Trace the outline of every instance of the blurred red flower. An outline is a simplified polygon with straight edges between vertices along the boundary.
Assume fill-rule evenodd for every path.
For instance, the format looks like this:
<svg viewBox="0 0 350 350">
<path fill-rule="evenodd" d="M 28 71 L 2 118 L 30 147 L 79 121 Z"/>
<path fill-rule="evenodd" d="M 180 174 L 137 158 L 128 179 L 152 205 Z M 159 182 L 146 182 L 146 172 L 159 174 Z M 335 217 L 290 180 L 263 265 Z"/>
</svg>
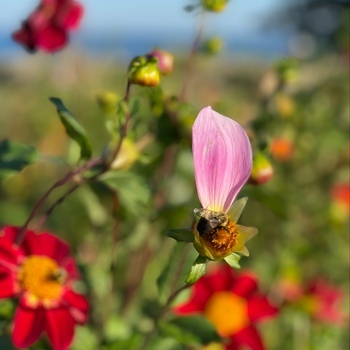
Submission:
<svg viewBox="0 0 350 350">
<path fill-rule="evenodd" d="M 331 324 L 340 325 L 340 326 L 344 324 L 346 320 L 346 316 L 340 306 L 341 301 L 344 299 L 344 295 L 341 289 L 331 284 L 324 279 L 318 278 L 310 283 L 306 288 L 303 294 L 297 302 L 307 311 L 315 320 Z"/>
<path fill-rule="evenodd" d="M 264 346 L 261 338 L 254 324 L 263 318 L 275 316 L 278 310 L 270 304 L 266 296 L 259 293 L 258 288 L 258 282 L 254 275 L 248 272 L 237 273 L 232 268 L 227 265 L 219 265 L 219 267 L 200 278 L 197 283 L 193 286 L 192 293 L 190 300 L 185 303 L 174 308 L 174 312 L 179 315 L 201 314 L 214 324 L 218 332 L 222 337 L 229 338 L 230 342 L 226 346 L 226 350 L 235 350 L 248 348 L 254 350 L 263 350 Z"/>
<path fill-rule="evenodd" d="M 12 339 L 16 347 L 23 348 L 31 346 L 45 331 L 54 350 L 67 350 L 73 338 L 75 324 L 85 324 L 87 320 L 88 304 L 85 297 L 73 291 L 72 284 L 80 276 L 74 261 L 69 255 L 69 248 L 67 244 L 50 233 L 36 234 L 32 231 L 27 231 L 23 243 L 18 247 L 13 243 L 19 231 L 16 227 L 4 227 L 0 233 L 0 299 L 15 297 L 19 299 L 18 307 L 15 314 Z"/>
<path fill-rule="evenodd" d="M 81 4 L 73 0 L 41 0 L 41 2 L 34 12 L 22 23 L 22 28 L 12 34 L 13 39 L 24 46 L 28 50 L 31 52 L 41 49 L 47 52 L 54 52 L 64 48 L 68 41 L 68 30 L 77 29 L 80 23 L 81 18 L 83 14 L 83 8 Z"/>
<path fill-rule="evenodd" d="M 338 184 L 334 185 L 331 191 L 331 195 L 334 202 L 338 203 L 347 213 L 348 214 L 350 214 L 350 184 L 346 183 L 342 183 L 344 184 Z"/>
</svg>

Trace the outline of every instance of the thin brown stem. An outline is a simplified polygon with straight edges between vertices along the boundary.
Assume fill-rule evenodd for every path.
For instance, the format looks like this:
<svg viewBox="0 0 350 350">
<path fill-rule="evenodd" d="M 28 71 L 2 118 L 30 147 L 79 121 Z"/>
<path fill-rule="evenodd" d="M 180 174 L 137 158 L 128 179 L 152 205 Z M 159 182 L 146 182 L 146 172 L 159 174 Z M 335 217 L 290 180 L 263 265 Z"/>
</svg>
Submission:
<svg viewBox="0 0 350 350">
<path fill-rule="evenodd" d="M 50 216 L 57 206 L 64 202 L 65 199 L 77 189 L 80 187 L 80 183 L 76 183 L 63 195 L 51 205 L 51 207 L 46 211 L 44 215 L 42 215 L 40 219 L 37 222 L 34 228 L 34 230 L 42 226 L 49 216 Z"/>
<path fill-rule="evenodd" d="M 69 172 L 61 179 L 55 182 L 44 194 L 38 201 L 32 210 L 28 217 L 26 221 L 19 232 L 15 240 L 15 245 L 19 246 L 22 242 L 24 238 L 27 228 L 30 223 L 34 218 L 43 204 L 44 204 L 47 199 L 54 190 L 66 184 L 76 176 L 91 168 L 96 165 L 104 163 L 102 158 L 96 158 L 98 159 L 93 159 L 89 161 L 83 165 Z"/>
</svg>

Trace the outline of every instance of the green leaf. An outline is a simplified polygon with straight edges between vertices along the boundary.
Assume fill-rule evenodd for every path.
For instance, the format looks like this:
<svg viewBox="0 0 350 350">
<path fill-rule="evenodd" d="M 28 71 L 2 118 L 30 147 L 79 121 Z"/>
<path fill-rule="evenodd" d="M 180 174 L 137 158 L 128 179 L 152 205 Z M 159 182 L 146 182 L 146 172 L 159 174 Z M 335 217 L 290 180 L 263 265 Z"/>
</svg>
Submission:
<svg viewBox="0 0 350 350">
<path fill-rule="evenodd" d="M 179 267 L 180 261 L 181 260 L 184 247 L 184 244 L 175 244 L 169 258 L 168 258 L 164 268 L 157 280 L 157 284 L 159 295 L 159 300 L 163 303 L 165 303 L 169 296 L 172 285 L 176 271 Z"/>
<path fill-rule="evenodd" d="M 139 99 L 133 98 L 131 98 L 130 102 L 129 106 L 130 104 L 130 115 L 132 116 L 136 114 L 140 109 L 140 103 Z"/>
<path fill-rule="evenodd" d="M 179 242 L 184 242 L 189 243 L 193 242 L 194 238 L 194 236 L 192 232 L 188 230 L 184 229 L 171 229 L 167 231 L 167 236 L 174 239 Z"/>
<path fill-rule="evenodd" d="M 241 256 L 235 253 L 232 253 L 232 254 L 228 256 L 225 258 L 224 259 L 227 263 L 229 265 L 233 268 L 238 269 L 240 268 L 239 261 L 241 257 Z"/>
<path fill-rule="evenodd" d="M 142 208 L 147 204 L 150 198 L 150 191 L 147 184 L 143 178 L 131 172 L 123 171 L 110 171 L 99 178 L 99 180 L 106 184 L 110 188 L 118 193 L 120 202 L 127 212 L 133 216 L 137 216 Z"/>
<path fill-rule="evenodd" d="M 93 350 L 97 348 L 98 346 L 98 340 L 95 333 L 91 328 L 85 327 L 76 327 L 74 341 L 71 347 L 72 350 Z"/>
<path fill-rule="evenodd" d="M 175 318 L 167 322 L 160 323 L 160 329 L 163 334 L 169 336 L 173 338 L 177 341 L 184 344 L 193 345 L 203 345 L 207 344 L 211 342 L 222 342 L 222 340 L 214 327 L 210 322 L 203 317 L 199 316 L 189 316 L 187 317 L 183 317 Z"/>
<path fill-rule="evenodd" d="M 191 268 L 190 272 L 185 281 L 185 283 L 190 284 L 194 284 L 201 276 L 205 274 L 206 268 L 206 263 L 207 259 L 206 257 L 198 256 Z"/>
<path fill-rule="evenodd" d="M 67 109 L 63 103 L 59 98 L 51 97 L 50 101 L 56 106 L 58 115 L 59 115 L 60 119 L 66 130 L 67 135 L 72 139 L 77 142 L 80 147 L 80 159 L 87 159 L 91 158 L 92 154 L 92 150 L 89 139 L 87 137 L 86 133 L 84 129 L 78 122 L 68 109 Z"/>
<path fill-rule="evenodd" d="M 38 151 L 33 147 L 28 146 L 24 145 L 8 140 L 2 140 L 0 143 L 0 180 L 7 178 L 16 174 L 22 170 L 26 166 L 35 162 L 38 157 Z"/>
</svg>

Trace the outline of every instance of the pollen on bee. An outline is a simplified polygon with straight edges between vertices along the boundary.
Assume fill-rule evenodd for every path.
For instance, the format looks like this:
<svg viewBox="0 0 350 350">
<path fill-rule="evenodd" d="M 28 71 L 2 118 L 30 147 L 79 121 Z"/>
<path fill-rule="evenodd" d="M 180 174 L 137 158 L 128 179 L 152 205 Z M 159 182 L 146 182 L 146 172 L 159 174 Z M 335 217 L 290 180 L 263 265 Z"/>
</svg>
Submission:
<svg viewBox="0 0 350 350">
<path fill-rule="evenodd" d="M 215 252 L 216 255 L 221 255 L 223 256 L 231 252 L 237 243 L 237 235 L 238 237 L 237 227 L 235 222 L 228 221 L 226 225 L 221 225 L 211 230 L 208 230 L 203 234 L 200 233 L 201 239 L 202 241 L 210 251 Z"/>
</svg>

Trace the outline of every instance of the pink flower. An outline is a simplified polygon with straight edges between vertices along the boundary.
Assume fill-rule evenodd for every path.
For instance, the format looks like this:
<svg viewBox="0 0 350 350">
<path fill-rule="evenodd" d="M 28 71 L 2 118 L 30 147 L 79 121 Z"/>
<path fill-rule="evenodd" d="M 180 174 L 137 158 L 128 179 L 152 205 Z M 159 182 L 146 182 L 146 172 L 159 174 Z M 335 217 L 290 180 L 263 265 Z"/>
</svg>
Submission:
<svg viewBox="0 0 350 350">
<path fill-rule="evenodd" d="M 174 312 L 179 315 L 186 315 L 201 314 L 213 324 L 221 336 L 229 339 L 225 349 L 230 350 L 246 349 L 259 350 L 263 350 L 264 346 L 255 324 L 259 322 L 264 318 L 272 317 L 277 314 L 278 309 L 271 305 L 266 296 L 259 292 L 257 278 L 252 274 L 244 271 L 237 273 L 233 269 L 226 265 L 220 265 L 217 269 L 211 271 L 206 275 L 200 278 L 197 283 L 193 286 L 191 296 L 189 300 L 183 304 L 179 305 L 174 308 Z"/>
<path fill-rule="evenodd" d="M 49 233 L 36 234 L 32 231 L 27 231 L 23 243 L 18 247 L 14 245 L 14 241 L 20 229 L 12 227 L 5 227 L 0 233 L 0 299 L 15 297 L 19 299 L 18 307 L 14 319 L 14 324 L 12 336 L 13 343 L 19 348 L 26 348 L 36 342 L 43 332 L 45 332 L 54 350 L 67 350 L 72 342 L 75 325 L 86 323 L 87 319 L 88 304 L 86 298 L 72 290 L 73 281 L 80 277 L 74 261 L 69 255 L 69 248 L 66 243 Z"/>
<path fill-rule="evenodd" d="M 256 229 L 237 225 L 238 220 L 244 208 L 247 198 L 242 199 L 233 203 L 238 193 L 249 178 L 252 167 L 252 151 L 248 136 L 244 130 L 237 122 L 214 111 L 209 107 L 205 107 L 199 114 L 193 126 L 193 134 L 192 147 L 194 160 L 195 178 L 198 195 L 202 208 L 193 210 L 198 222 L 194 232 L 195 236 L 194 245 L 200 255 L 213 260 L 223 259 L 234 252 L 248 255 L 248 251 L 244 244 L 257 233 Z"/>
<path fill-rule="evenodd" d="M 210 106 L 201 110 L 193 126 L 193 142 L 192 146 L 194 161 L 196 186 L 199 198 L 203 208 L 209 209 L 215 211 L 227 212 L 231 206 L 238 193 L 248 179 L 250 175 L 252 167 L 252 151 L 248 136 L 242 127 L 232 119 L 224 116 L 212 110 Z"/>
<path fill-rule="evenodd" d="M 83 14 L 83 6 L 74 0 L 41 0 L 40 4 L 34 12 L 22 24 L 22 28 L 12 34 L 13 39 L 26 47 L 30 51 L 36 51 L 37 49 L 41 49 L 47 52 L 54 52 L 63 48 L 68 43 L 68 30 L 77 29 L 80 23 L 81 18 Z"/>
</svg>

